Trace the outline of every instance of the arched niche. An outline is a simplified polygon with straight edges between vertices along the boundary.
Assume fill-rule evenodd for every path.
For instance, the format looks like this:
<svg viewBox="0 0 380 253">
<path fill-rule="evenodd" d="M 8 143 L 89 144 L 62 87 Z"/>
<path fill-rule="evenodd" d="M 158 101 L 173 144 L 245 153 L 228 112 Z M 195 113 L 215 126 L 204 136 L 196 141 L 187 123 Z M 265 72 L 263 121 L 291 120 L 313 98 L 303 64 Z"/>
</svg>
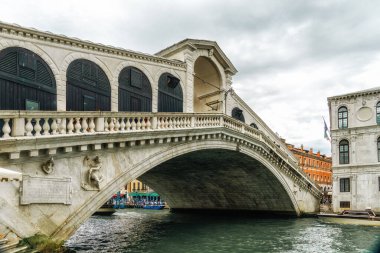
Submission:
<svg viewBox="0 0 380 253">
<path fill-rule="evenodd" d="M 194 112 L 199 112 L 222 111 L 222 105 L 221 92 L 220 92 L 222 85 L 221 76 L 217 68 L 213 62 L 207 57 L 202 56 L 198 57 L 194 64 Z"/>
<path fill-rule="evenodd" d="M 180 82 L 180 80 L 169 73 L 165 73 L 160 76 L 159 80 L 158 91 L 158 112 L 183 112 L 183 94 Z"/>
<path fill-rule="evenodd" d="M 142 71 L 137 68 L 133 67 L 126 67 L 120 72 L 119 79 L 119 88 L 118 95 L 119 93 L 118 106 L 118 111 L 129 111 L 148 112 L 152 112 L 152 90 L 151 85 L 146 75 Z"/>
<path fill-rule="evenodd" d="M 42 58 L 30 50 L 18 47 L 11 47 L 5 49 L 0 52 L 0 110 L 38 110 L 53 111 L 57 109 L 57 101 L 56 82 L 53 74 L 50 68 Z"/>
<path fill-rule="evenodd" d="M 111 97 L 111 92 L 110 83 L 104 71 L 96 64 L 88 60 L 82 59 L 78 59 L 70 63 L 67 72 L 66 104 L 66 111 L 110 111 Z"/>
</svg>

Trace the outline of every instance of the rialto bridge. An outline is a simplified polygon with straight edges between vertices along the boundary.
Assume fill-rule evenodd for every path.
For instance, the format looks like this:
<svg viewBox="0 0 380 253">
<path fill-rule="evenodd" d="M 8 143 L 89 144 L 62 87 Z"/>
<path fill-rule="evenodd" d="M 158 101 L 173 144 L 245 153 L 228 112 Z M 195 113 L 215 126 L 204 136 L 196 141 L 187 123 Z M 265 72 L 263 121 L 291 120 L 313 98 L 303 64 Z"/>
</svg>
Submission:
<svg viewBox="0 0 380 253">
<path fill-rule="evenodd" d="M 115 192 L 137 177 L 162 195 L 173 210 L 220 210 L 255 211 L 299 215 L 318 211 L 321 193 L 317 185 L 307 177 L 298 166 L 296 160 L 283 143 L 231 88 L 233 76 L 237 71 L 216 42 L 186 39 L 153 55 L 140 53 L 8 24 L 0 23 L 0 165 L 1 169 L 0 196 L 0 238 L 25 238 L 40 233 L 55 239 L 66 239 Z"/>
</svg>

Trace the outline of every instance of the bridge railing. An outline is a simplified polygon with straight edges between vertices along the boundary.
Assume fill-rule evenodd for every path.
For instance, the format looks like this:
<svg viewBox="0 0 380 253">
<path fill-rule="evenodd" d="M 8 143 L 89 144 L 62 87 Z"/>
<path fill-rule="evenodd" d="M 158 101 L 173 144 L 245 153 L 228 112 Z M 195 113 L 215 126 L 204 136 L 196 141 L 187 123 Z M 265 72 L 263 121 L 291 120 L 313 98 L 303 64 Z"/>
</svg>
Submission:
<svg viewBox="0 0 380 253">
<path fill-rule="evenodd" d="M 150 113 L 112 112 L 75 112 L 29 111 L 0 111 L 0 139 L 6 139 L 20 137 L 40 137 L 57 135 L 91 134 L 101 132 L 123 132 L 178 129 L 189 128 L 220 127 L 225 127 L 229 129 L 243 133 L 253 138 L 258 139 L 264 142 L 273 149 L 285 156 L 289 156 L 282 150 L 267 136 L 260 131 L 244 123 L 226 115 L 218 113 Z"/>
<path fill-rule="evenodd" d="M 191 128 L 218 127 L 224 127 L 247 135 L 263 142 L 284 157 L 290 156 L 284 151 L 262 132 L 244 123 L 226 115 L 218 113 L 175 113 L 109 112 L 77 112 L 27 111 L 0 111 L 0 139 L 6 139 L 20 137 L 40 137 L 56 135 L 92 134 L 102 132 L 107 132 L 111 133 L 120 132 L 145 131 L 154 130 L 165 130 Z M 296 164 L 291 158 L 289 162 Z"/>
<path fill-rule="evenodd" d="M 34 137 L 52 135 L 89 134 L 99 132 L 118 132 L 141 131 L 160 129 L 170 129 L 193 128 L 212 127 L 221 126 L 221 118 L 222 114 L 205 114 L 183 113 L 134 113 L 112 112 L 55 112 L 37 111 L 33 112 L 29 111 L 0 111 L 0 138 L 7 138 L 27 136 Z"/>
</svg>

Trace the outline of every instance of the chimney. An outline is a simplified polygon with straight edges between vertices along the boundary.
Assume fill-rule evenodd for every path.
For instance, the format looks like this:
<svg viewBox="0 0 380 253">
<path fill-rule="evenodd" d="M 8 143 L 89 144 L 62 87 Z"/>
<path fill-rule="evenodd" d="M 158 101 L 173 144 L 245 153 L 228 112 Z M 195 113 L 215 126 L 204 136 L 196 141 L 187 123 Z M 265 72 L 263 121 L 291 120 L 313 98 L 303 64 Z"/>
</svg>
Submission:
<svg viewBox="0 0 380 253">
<path fill-rule="evenodd" d="M 310 148 L 310 154 L 313 154 L 313 148 Z"/>
<path fill-rule="evenodd" d="M 320 151 L 318 149 L 317 156 L 320 157 L 321 156 Z"/>
<path fill-rule="evenodd" d="M 303 144 L 301 144 L 301 148 L 302 152 L 304 149 L 303 148 Z"/>
</svg>

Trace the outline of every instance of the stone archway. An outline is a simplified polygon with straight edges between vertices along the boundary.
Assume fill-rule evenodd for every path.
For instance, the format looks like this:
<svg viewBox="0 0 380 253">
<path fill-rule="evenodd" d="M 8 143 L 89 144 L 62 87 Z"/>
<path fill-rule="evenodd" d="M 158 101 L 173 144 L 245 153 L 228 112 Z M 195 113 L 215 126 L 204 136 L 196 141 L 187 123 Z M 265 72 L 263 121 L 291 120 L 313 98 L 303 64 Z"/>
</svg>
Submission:
<svg viewBox="0 0 380 253">
<path fill-rule="evenodd" d="M 133 179 L 137 177 L 149 185 L 165 198 L 169 205 L 177 209 L 209 210 L 256 211 L 260 212 L 269 211 L 299 215 L 301 211 L 298 205 L 294 192 L 292 180 L 285 175 L 258 153 L 251 149 L 241 147 L 240 152 L 236 152 L 236 144 L 226 141 L 217 142 L 207 139 L 197 143 L 197 150 L 192 149 L 192 143 L 183 143 L 158 152 L 156 148 L 144 150 L 148 156 L 141 160 L 137 159 L 135 164 L 120 174 L 116 175 L 101 191 L 82 201 L 77 207 L 55 231 L 50 236 L 54 239 L 65 240 L 75 232 L 82 223 L 117 191 Z M 190 198 L 188 205 L 181 201 L 184 191 L 173 192 L 173 187 L 178 190 L 178 185 L 187 186 L 189 177 L 199 178 L 199 185 L 193 185 L 199 188 L 198 194 L 204 192 L 208 200 L 212 200 L 213 196 L 217 196 L 221 198 L 215 198 L 213 202 L 209 201 L 203 205 L 197 207 L 196 198 Z M 105 154 L 105 161 L 109 160 L 112 155 L 114 163 L 107 163 L 104 168 L 108 171 L 128 166 L 127 157 L 132 157 L 136 155 L 141 158 L 137 153 L 141 153 L 140 149 L 130 149 L 129 152 L 122 151 Z M 164 189 L 160 182 L 165 178 L 175 180 Z M 173 170 L 162 170 L 165 166 L 172 165 Z M 204 170 L 204 164 L 214 169 L 210 171 Z M 191 190 L 192 185 L 182 188 L 186 190 Z M 251 184 L 250 191 L 246 191 L 247 184 Z M 223 166 L 219 170 L 215 162 Z M 185 173 L 177 173 L 182 168 Z M 227 166 L 232 159 L 231 166 Z M 233 185 L 235 180 L 237 184 Z"/>
<path fill-rule="evenodd" d="M 201 56 L 194 62 L 194 112 L 222 112 L 222 102 L 221 98 L 222 80 L 220 73 L 214 63 L 207 57 Z"/>
</svg>

